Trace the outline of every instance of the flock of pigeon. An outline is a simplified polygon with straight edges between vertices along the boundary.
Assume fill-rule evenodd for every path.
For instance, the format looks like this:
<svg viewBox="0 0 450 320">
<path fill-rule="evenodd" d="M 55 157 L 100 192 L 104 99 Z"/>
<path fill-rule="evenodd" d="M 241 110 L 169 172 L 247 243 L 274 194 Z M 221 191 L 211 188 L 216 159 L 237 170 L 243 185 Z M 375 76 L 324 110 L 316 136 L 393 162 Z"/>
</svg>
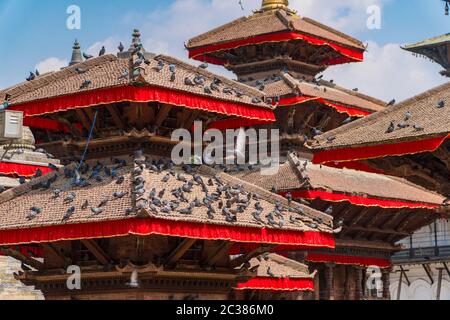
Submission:
<svg viewBox="0 0 450 320">
<path fill-rule="evenodd" d="M 78 169 L 64 168 L 62 174 L 49 174 L 50 179 L 40 180 L 35 183 L 31 182 L 32 189 L 51 190 L 51 196 L 50 201 L 60 201 L 68 207 L 61 218 L 63 223 L 69 221 L 76 212 L 92 213 L 95 216 L 102 214 L 109 202 L 123 198 L 129 194 L 135 201 L 135 206 L 125 209 L 124 216 L 137 215 L 144 213 L 153 216 L 190 216 L 194 215 L 196 208 L 203 208 L 202 212 L 206 212 L 205 217 L 210 220 L 220 220 L 231 224 L 240 223 L 256 223 L 266 227 L 282 228 L 289 224 L 295 226 L 305 225 L 312 229 L 319 229 L 320 225 L 324 223 L 320 217 L 309 217 L 299 205 L 291 205 L 293 196 L 286 196 L 290 205 L 284 205 L 279 202 L 275 203 L 273 209 L 267 208 L 267 204 L 259 194 L 246 191 L 241 184 L 231 185 L 216 175 L 208 179 L 198 175 L 196 166 L 186 165 L 180 168 L 174 166 L 172 162 L 143 160 L 134 160 L 133 167 L 129 167 L 126 161 L 122 159 L 112 159 L 112 165 L 105 165 L 98 161 L 95 165 L 84 164 Z M 79 208 L 73 204 L 78 197 L 75 189 L 86 188 L 92 186 L 96 183 L 112 182 L 118 185 L 126 185 L 123 189 L 103 198 L 98 204 L 86 199 Z M 32 220 L 42 214 L 45 209 L 33 205 L 26 214 L 27 220 Z M 132 189 L 124 183 L 126 173 L 132 170 Z M 163 187 L 156 189 L 158 185 L 163 186 L 172 185 L 177 187 L 169 190 Z M 60 175 L 64 182 L 61 188 L 61 183 L 55 184 Z M 150 177 L 152 181 L 145 180 Z"/>
<path fill-rule="evenodd" d="M 413 118 L 413 114 L 411 111 L 407 111 L 404 116 L 403 120 L 396 124 L 396 121 L 391 121 L 388 128 L 385 133 L 389 134 L 395 132 L 396 130 L 400 130 L 405 129 L 411 127 L 417 132 L 419 132 L 424 131 L 424 127 L 421 125 L 417 123 L 411 125 L 409 121 Z M 445 102 L 444 100 L 440 100 L 437 104 L 437 109 L 441 109 L 445 107 Z"/>
</svg>

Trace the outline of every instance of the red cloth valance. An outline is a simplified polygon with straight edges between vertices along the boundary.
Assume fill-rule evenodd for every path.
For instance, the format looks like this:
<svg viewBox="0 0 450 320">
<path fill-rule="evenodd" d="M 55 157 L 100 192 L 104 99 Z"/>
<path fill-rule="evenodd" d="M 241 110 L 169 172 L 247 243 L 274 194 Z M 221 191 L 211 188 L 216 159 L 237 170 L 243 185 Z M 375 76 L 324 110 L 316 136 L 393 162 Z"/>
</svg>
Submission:
<svg viewBox="0 0 450 320">
<path fill-rule="evenodd" d="M 1 162 L 0 165 L 0 174 L 3 175 L 12 175 L 26 177 L 30 177 L 34 176 L 37 170 L 40 169 L 44 175 L 52 171 L 53 170 L 48 167 L 22 164 L 11 163 Z"/>
<path fill-rule="evenodd" d="M 314 45 L 327 46 L 344 56 L 338 59 L 330 59 L 322 61 L 322 64 L 327 65 L 338 64 L 363 61 L 364 57 L 364 51 L 348 47 L 326 40 L 321 39 L 308 35 L 297 32 L 280 32 L 278 33 L 266 34 L 240 40 L 229 41 L 224 43 L 209 45 L 189 50 L 189 57 L 198 60 L 205 61 L 206 59 L 205 55 L 209 53 L 220 51 L 233 49 L 244 46 L 259 44 L 270 42 L 282 42 L 294 40 L 302 40 Z M 208 61 L 212 63 L 221 65 L 226 62 L 216 59 Z"/>
<path fill-rule="evenodd" d="M 353 117 L 363 117 L 371 114 L 371 112 L 366 111 L 353 107 L 345 106 L 334 103 L 322 98 L 318 97 L 312 97 L 303 95 L 303 96 L 284 98 L 280 99 L 280 106 L 288 106 L 305 103 L 309 101 L 317 101 L 334 109 L 340 113 L 345 113 Z"/>
<path fill-rule="evenodd" d="M 139 102 L 152 102 L 154 101 L 189 108 L 246 118 L 270 121 L 275 121 L 275 116 L 271 109 L 245 104 L 219 100 L 207 97 L 200 96 L 190 93 L 172 90 L 164 88 L 148 86 L 144 87 L 124 86 L 126 87 L 119 87 L 80 92 L 72 95 L 62 96 L 11 106 L 9 109 L 23 111 L 26 117 L 36 116 L 79 108 L 88 107 L 124 101 Z"/>
<path fill-rule="evenodd" d="M 330 162 L 323 164 L 326 166 L 341 169 L 350 169 L 358 171 L 362 171 L 370 173 L 382 174 L 386 174 L 383 170 L 374 168 L 366 164 L 359 161 L 349 161 L 347 162 Z"/>
<path fill-rule="evenodd" d="M 309 278 L 276 278 L 260 277 L 256 277 L 244 283 L 239 283 L 236 289 L 239 290 L 260 290 L 283 291 L 314 291 L 314 280 Z"/>
<path fill-rule="evenodd" d="M 248 119 L 227 119 L 225 120 L 221 120 L 213 122 L 208 125 L 207 130 L 211 129 L 224 130 L 231 129 L 235 129 L 247 127 L 251 127 L 259 125 L 269 124 L 273 122 L 271 121 L 258 120 Z"/>
<path fill-rule="evenodd" d="M 49 119 L 45 118 L 31 117 L 25 117 L 24 120 L 24 125 L 29 127 L 32 128 L 52 131 L 70 133 L 70 129 L 68 125 L 63 123 L 56 120 Z M 79 123 L 75 123 L 74 126 L 80 130 L 82 129 L 82 125 Z"/>
<path fill-rule="evenodd" d="M 0 231 L 0 245 L 13 245 L 83 239 L 117 237 L 135 235 L 148 236 L 154 234 L 190 238 L 194 239 L 225 240 L 249 243 L 287 244 L 300 245 L 308 247 L 314 247 L 335 248 L 335 242 L 332 234 L 316 232 L 298 232 L 286 230 L 277 230 L 261 228 L 237 227 L 222 225 L 204 224 L 148 218 L 149 219 L 130 219 L 89 223 L 83 224 L 61 225 L 23 229 L 8 230 Z"/>
<path fill-rule="evenodd" d="M 345 194 L 329 192 L 318 190 L 298 190 L 290 192 L 293 198 L 309 199 L 312 200 L 317 199 L 321 199 L 325 201 L 336 202 L 342 202 L 347 201 L 353 204 L 360 206 L 372 207 L 391 208 L 413 208 L 435 209 L 441 206 L 438 204 L 433 204 L 421 202 L 417 202 L 401 200 L 390 200 L 378 198 L 373 198 L 358 196 L 349 195 Z M 288 192 L 280 192 L 280 195 L 285 196 Z"/>
<path fill-rule="evenodd" d="M 374 266 L 385 269 L 386 268 L 390 268 L 392 264 L 390 260 L 386 259 L 366 257 L 348 256 L 328 254 L 308 253 L 306 260 L 310 262 L 321 263 L 334 263 L 342 265 L 355 265 L 359 266 L 368 267 Z"/>
<path fill-rule="evenodd" d="M 335 149 L 319 151 L 314 154 L 313 163 L 318 164 L 333 162 L 349 161 L 369 159 L 392 156 L 398 156 L 428 152 L 435 152 L 446 140 L 450 138 L 450 134 L 445 136 L 412 141 L 400 142 L 389 144 L 384 144 L 369 146 L 351 148 Z"/>
</svg>

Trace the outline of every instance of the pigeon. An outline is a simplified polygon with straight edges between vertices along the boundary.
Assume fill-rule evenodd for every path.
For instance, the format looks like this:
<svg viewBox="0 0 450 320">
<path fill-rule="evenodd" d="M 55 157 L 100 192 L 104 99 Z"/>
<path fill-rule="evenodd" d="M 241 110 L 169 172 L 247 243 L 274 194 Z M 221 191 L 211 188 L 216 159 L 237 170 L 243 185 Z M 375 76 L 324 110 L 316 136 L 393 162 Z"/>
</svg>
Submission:
<svg viewBox="0 0 450 320">
<path fill-rule="evenodd" d="M 331 206 L 330 206 L 326 209 L 325 213 L 329 215 L 332 215 L 333 211 L 333 207 Z"/>
<path fill-rule="evenodd" d="M 176 75 L 174 71 L 172 74 L 171 72 L 170 82 L 175 82 L 176 78 Z"/>
<path fill-rule="evenodd" d="M 394 99 L 392 99 L 387 105 L 388 107 L 393 106 L 396 104 L 396 100 Z"/>
<path fill-rule="evenodd" d="M 395 131 L 395 123 L 392 121 L 389 126 L 386 132 L 387 133 L 391 133 Z"/>
<path fill-rule="evenodd" d="M 81 207 L 82 210 L 84 211 L 88 209 L 89 205 L 89 201 L 87 200 L 85 200 L 85 201 Z"/>
<path fill-rule="evenodd" d="M 75 213 L 76 208 L 74 207 L 72 207 L 68 209 L 64 215 L 62 221 L 64 222 L 69 220 L 71 216 Z"/>
<path fill-rule="evenodd" d="M 76 194 L 73 192 L 71 192 L 65 199 L 64 197 L 64 202 L 66 203 L 70 203 L 74 201 L 76 197 Z"/>
<path fill-rule="evenodd" d="M 190 86 L 194 86 L 194 83 L 190 78 L 186 77 L 184 81 L 184 84 Z"/>
<path fill-rule="evenodd" d="M 37 169 L 34 176 L 36 178 L 42 177 L 43 173 L 41 169 Z"/>
<path fill-rule="evenodd" d="M 400 123 L 396 126 L 400 129 L 404 129 L 409 127 L 410 125 L 407 124 L 403 122 Z"/>
<path fill-rule="evenodd" d="M 293 200 L 292 194 L 288 192 L 285 197 L 286 197 L 286 199 L 288 200 L 289 206 Z"/>
<path fill-rule="evenodd" d="M 207 86 L 205 86 L 204 89 L 204 93 L 208 94 L 212 94 L 211 88 Z"/>
<path fill-rule="evenodd" d="M 121 75 L 117 78 L 120 80 L 121 79 L 127 79 L 129 76 L 129 70 L 126 68 L 124 68 Z"/>
<path fill-rule="evenodd" d="M 55 199 L 59 198 L 62 191 L 61 189 L 55 189 L 51 192 L 53 193 L 53 197 L 51 198 Z"/>
<path fill-rule="evenodd" d="M 78 74 L 82 74 L 87 72 L 88 71 L 79 67 L 76 67 L 75 70 Z"/>
<path fill-rule="evenodd" d="M 349 117 L 345 119 L 342 124 L 345 124 L 343 125 L 351 123 L 353 119 L 351 118 L 353 117 Z"/>
<path fill-rule="evenodd" d="M 328 137 L 327 138 L 327 143 L 333 143 L 336 139 L 336 137 L 332 136 Z"/>
<path fill-rule="evenodd" d="M 92 57 L 93 59 L 93 56 L 86 53 L 83 53 L 83 57 L 87 60 L 91 59 Z"/>
<path fill-rule="evenodd" d="M 125 192 L 121 191 L 122 192 L 115 192 L 113 195 L 114 198 L 117 199 L 121 199 L 127 195 L 128 193 L 129 192 Z"/>
<path fill-rule="evenodd" d="M 437 108 L 440 109 L 444 108 L 445 106 L 445 102 L 444 100 L 440 100 L 437 105 Z"/>
<path fill-rule="evenodd" d="M 42 213 L 42 209 L 37 207 L 33 207 L 29 210 L 31 211 L 27 214 L 27 219 L 29 220 L 33 220 L 35 217 L 41 213 Z"/>
<path fill-rule="evenodd" d="M 91 207 L 91 210 L 94 215 L 98 215 L 102 213 L 104 210 L 104 208 L 95 208 Z"/>
<path fill-rule="evenodd" d="M 31 81 L 35 79 L 36 77 L 36 75 L 32 72 L 30 72 L 30 74 L 28 78 L 26 78 L 27 81 Z"/>
<path fill-rule="evenodd" d="M 138 272 L 135 268 L 131 274 L 130 278 L 130 282 L 126 284 L 130 287 L 135 288 L 139 288 L 140 284 L 138 277 Z"/>
<path fill-rule="evenodd" d="M 405 114 L 405 120 L 403 121 L 409 121 L 412 117 L 412 113 L 409 111 L 408 110 Z"/>
<path fill-rule="evenodd" d="M 200 63 L 199 68 L 203 69 L 207 69 L 209 66 L 209 64 L 205 62 L 201 64 Z"/>
<path fill-rule="evenodd" d="M 191 203 L 188 208 L 182 209 L 178 211 L 180 214 L 187 215 L 191 215 L 193 211 L 195 205 L 192 203 Z"/>
<path fill-rule="evenodd" d="M 106 52 L 105 46 L 102 46 L 102 47 L 99 53 L 99 56 L 103 56 Z"/>
<path fill-rule="evenodd" d="M 123 44 L 122 43 L 121 41 L 118 47 L 119 52 L 123 52 L 125 48 Z"/>
<path fill-rule="evenodd" d="M 162 182 L 167 183 L 170 179 L 171 175 L 169 174 L 167 174 L 162 180 Z"/>
<path fill-rule="evenodd" d="M 261 217 L 261 215 L 262 211 L 254 211 L 252 215 L 254 219 L 258 222 L 262 224 L 264 224 L 264 222 Z"/>
<path fill-rule="evenodd" d="M 169 70 L 171 73 L 175 73 L 176 71 L 176 66 L 174 64 L 170 64 L 169 66 Z"/>
<path fill-rule="evenodd" d="M 210 84 L 210 90 L 213 91 L 220 92 L 220 87 L 216 84 L 214 82 Z"/>
<path fill-rule="evenodd" d="M 123 176 L 121 176 L 117 178 L 116 183 L 117 184 L 119 185 L 123 183 L 125 179 Z"/>
<path fill-rule="evenodd" d="M 252 99 L 252 103 L 256 104 L 261 103 L 261 99 L 257 97 L 255 97 Z"/>
<path fill-rule="evenodd" d="M 157 65 L 154 67 L 152 68 L 156 71 L 159 72 L 163 70 L 165 64 L 164 63 L 162 60 L 158 60 Z"/>
<path fill-rule="evenodd" d="M 354 88 L 353 90 L 354 92 L 358 92 L 360 90 L 358 88 Z"/>
<path fill-rule="evenodd" d="M 424 129 L 421 125 L 417 124 L 414 124 L 413 127 L 415 130 L 416 131 L 421 132 L 419 131 L 424 131 Z"/>
<path fill-rule="evenodd" d="M 81 83 L 80 90 L 88 88 L 92 83 L 90 80 L 85 80 L 82 84 Z"/>
<path fill-rule="evenodd" d="M 271 267 L 268 267 L 267 271 L 267 275 L 273 278 L 275 277 L 275 274 L 272 272 Z"/>
</svg>

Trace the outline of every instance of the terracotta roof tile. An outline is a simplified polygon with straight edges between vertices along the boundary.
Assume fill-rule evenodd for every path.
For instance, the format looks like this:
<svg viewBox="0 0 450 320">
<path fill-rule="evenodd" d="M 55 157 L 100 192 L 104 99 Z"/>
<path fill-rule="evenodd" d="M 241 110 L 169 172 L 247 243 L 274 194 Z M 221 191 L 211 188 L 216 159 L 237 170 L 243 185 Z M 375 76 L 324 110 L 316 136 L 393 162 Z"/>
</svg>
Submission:
<svg viewBox="0 0 450 320">
<path fill-rule="evenodd" d="M 281 96 L 296 95 L 300 93 L 307 96 L 318 97 L 328 100 L 328 101 L 355 107 L 366 111 L 373 112 L 380 111 L 385 109 L 386 103 L 382 101 L 363 94 L 345 89 L 325 81 L 319 82 L 320 86 L 311 82 L 297 80 L 288 74 L 281 74 L 282 80 L 270 83 L 265 86 L 264 92 L 269 96 Z"/>
<path fill-rule="evenodd" d="M 450 82 L 444 84 L 389 108 L 328 132 L 316 138 L 315 142 L 310 142 L 309 147 L 316 150 L 352 147 L 365 145 L 388 144 L 403 141 L 407 141 L 418 140 L 436 136 L 444 136 L 450 133 Z M 391 133 L 387 133 L 389 127 L 392 121 L 397 129 Z M 411 119 L 405 122 L 405 120 L 407 112 L 411 112 Z M 403 129 L 397 128 L 398 124 L 404 124 L 409 126 Z M 420 126 L 424 130 L 416 130 L 413 126 Z M 444 107 L 438 108 L 440 102 L 444 102 Z M 335 139 L 331 142 L 327 141 L 330 137 Z"/>
<path fill-rule="evenodd" d="M 293 155 L 289 155 L 289 160 L 281 166 L 276 178 L 272 176 L 262 176 L 257 172 L 249 172 L 237 174 L 236 176 L 251 183 L 253 183 L 269 190 L 275 187 L 278 191 L 305 190 L 309 188 L 348 194 L 352 195 L 369 196 L 387 199 L 404 200 L 418 202 L 423 202 L 441 205 L 445 198 L 438 194 L 411 183 L 403 179 L 378 174 L 346 169 L 338 169 L 325 166 L 315 165 L 308 161 L 298 158 Z M 301 176 L 300 169 L 307 163 L 305 174 L 311 179 L 309 185 L 304 185 Z"/>
<path fill-rule="evenodd" d="M 260 256 L 251 260 L 250 261 L 251 268 L 258 267 L 255 276 L 260 277 L 267 277 L 269 276 L 267 272 L 269 268 L 273 274 L 276 278 L 309 279 L 313 279 L 316 274 L 310 274 L 309 271 L 308 266 L 293 260 L 287 258 L 277 254 L 270 253 L 265 255 Z"/>
<path fill-rule="evenodd" d="M 262 13 L 256 13 L 248 17 L 243 17 L 203 34 L 189 40 L 187 45 L 189 49 L 215 44 L 236 40 L 247 39 L 259 35 L 268 34 L 285 31 L 295 31 L 307 34 L 358 49 L 364 49 L 363 44 L 359 41 L 348 36 L 338 31 L 321 24 L 311 19 L 301 17 L 287 13 L 283 10 L 279 10 Z"/>
<path fill-rule="evenodd" d="M 112 55 L 106 55 L 101 57 L 94 58 L 67 68 L 40 76 L 32 81 L 22 83 L 10 88 L 0 91 L 0 97 L 7 93 L 11 95 L 10 101 L 11 105 L 24 103 L 87 91 L 136 84 L 128 77 L 121 77 L 125 69 L 132 73 L 129 59 L 122 59 Z M 264 108 L 273 108 L 264 102 L 264 94 L 260 91 L 248 86 L 212 73 L 168 56 L 157 56 L 149 61 L 152 63 L 148 66 L 142 63 L 144 84 L 182 91 L 210 97 L 216 99 L 258 106 Z M 197 75 L 203 76 L 208 86 L 214 78 L 221 79 L 220 92 L 214 91 L 210 94 L 206 94 L 202 86 L 188 86 L 183 83 L 186 77 L 192 79 Z M 234 94 L 229 94 L 222 92 L 225 87 L 233 88 L 243 93 L 242 98 Z M 171 82 L 168 64 L 174 64 L 176 68 L 176 80 Z M 164 61 L 165 65 L 161 72 L 157 72 L 154 68 L 159 60 Z M 80 90 L 80 86 L 86 79 L 92 82 L 88 89 Z M 262 101 L 255 104 L 252 100 L 256 96 Z M 84 69 L 84 73 L 78 75 L 76 68 Z"/>
<path fill-rule="evenodd" d="M 276 229 L 280 229 L 279 225 L 271 225 L 267 222 L 266 215 L 273 211 L 277 201 L 287 208 L 288 204 L 286 199 L 224 173 L 220 173 L 208 167 L 201 167 L 196 170 L 206 184 L 210 194 L 216 191 L 218 184 L 214 179 L 213 186 L 209 186 L 207 182 L 211 178 L 216 177 L 231 187 L 242 185 L 243 189 L 240 198 L 244 199 L 248 193 L 258 194 L 263 211 L 261 217 L 265 221 L 262 225 L 254 219 L 252 215 L 255 210 L 256 200 L 252 199 L 249 205 L 242 213 L 237 213 L 238 221 L 234 223 L 227 222 L 219 207 L 219 199 L 211 204 L 216 211 L 212 219 L 208 218 L 206 206 L 194 207 L 192 214 L 181 214 L 177 210 L 186 208 L 188 204 L 181 203 L 179 209 L 168 214 L 163 213 L 160 207 L 158 213 L 153 213 L 148 205 L 140 212 L 126 216 L 126 209 L 136 210 L 136 203 L 140 203 L 142 199 L 138 196 L 132 196 L 134 178 L 133 171 L 136 165 L 128 165 L 117 170 L 119 176 L 124 178 L 123 184 L 117 184 L 116 180 L 107 176 L 101 171 L 102 182 L 92 179 L 88 180 L 91 186 L 83 187 L 73 187 L 71 183 L 72 179 L 65 179 L 63 168 L 57 173 L 52 173 L 23 185 L 7 191 L 0 195 L 0 230 L 9 230 L 58 225 L 129 219 L 136 219 L 136 214 L 172 221 L 180 221 L 221 225 Z M 332 218 L 327 215 L 306 206 L 294 204 L 304 214 L 283 212 L 285 223 L 283 230 L 302 231 L 316 231 L 305 225 L 319 218 L 324 222 L 320 224 L 318 230 L 331 233 Z M 185 184 L 169 174 L 168 168 L 160 173 L 151 171 L 148 166 L 141 175 L 145 181 L 145 194 L 144 198 L 148 200 L 151 189 L 156 188 L 157 193 L 165 189 L 165 193 L 160 200 L 171 201 L 177 199 L 171 194 L 172 189 L 180 188 Z M 195 182 L 191 193 L 184 193 L 190 204 L 197 197 L 201 202 L 206 195 L 200 186 Z M 32 188 L 55 176 L 57 177 L 50 190 L 41 188 Z M 27 215 L 33 206 L 43 210 L 32 220 L 27 220 Z M 97 208 L 105 198 L 111 199 L 103 206 L 103 212 L 97 215 L 91 211 L 91 207 Z M 63 222 L 63 217 L 68 208 L 73 206 L 77 209 L 67 222 Z M 290 222 L 289 215 L 297 214 L 302 220 L 294 224 Z M 75 200 L 70 203 L 64 203 L 64 199 L 72 192 L 76 195 Z M 120 199 L 113 199 L 114 192 L 124 192 L 128 194 Z M 53 199 L 53 189 L 63 189 L 59 198 Z M 182 173 L 190 181 L 194 178 L 191 174 Z M 87 199 L 89 203 L 89 208 L 81 209 Z M 168 173 L 170 177 L 166 183 L 162 180 Z M 226 204 L 225 193 L 220 197 Z M 82 177 L 89 178 L 91 170 Z M 107 159 L 100 161 L 108 166 Z M 175 168 L 176 173 L 181 173 L 181 169 Z M 235 209 L 237 205 L 233 204 L 231 209 Z M 75 168 L 74 164 L 66 168 Z"/>
</svg>

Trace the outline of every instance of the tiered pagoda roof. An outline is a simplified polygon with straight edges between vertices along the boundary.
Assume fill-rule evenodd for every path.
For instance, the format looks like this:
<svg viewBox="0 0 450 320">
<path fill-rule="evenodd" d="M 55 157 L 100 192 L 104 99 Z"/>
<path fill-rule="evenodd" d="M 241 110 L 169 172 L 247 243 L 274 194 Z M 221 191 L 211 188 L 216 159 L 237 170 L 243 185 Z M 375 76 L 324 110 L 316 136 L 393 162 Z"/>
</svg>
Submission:
<svg viewBox="0 0 450 320">
<path fill-rule="evenodd" d="M 287 200 L 258 187 L 207 167 L 200 167 L 188 174 L 177 168 L 162 167 L 155 171 L 156 167 L 149 162 L 145 165 L 130 163 L 124 167 L 112 163 L 107 159 L 99 162 L 106 167 L 94 175 L 92 168 L 100 164 L 93 162 L 90 167 L 84 166 L 81 170 L 82 174 L 78 181 L 82 186 L 74 186 L 74 164 L 23 185 L 7 191 L 0 195 L 0 245 L 6 245 L 53 242 L 68 239 L 115 237 L 130 235 L 149 235 L 153 234 L 212 240 L 224 240 L 240 242 L 311 246 L 316 247 L 334 247 L 334 241 L 332 235 L 332 217 L 302 205 L 289 206 Z M 219 187 L 229 190 L 219 193 L 218 198 L 210 201 L 212 210 L 208 215 L 208 206 L 204 202 L 207 193 L 212 197 Z M 139 178 L 143 180 L 144 195 L 137 194 L 133 183 L 136 177 L 136 171 L 139 171 Z M 184 192 L 186 200 L 177 199 L 174 194 L 175 190 L 189 187 L 189 180 L 193 186 L 191 192 Z M 254 214 L 258 201 L 261 208 L 260 219 L 255 218 Z M 242 201 L 236 204 L 233 196 L 227 199 L 226 195 L 237 193 Z M 156 199 L 154 203 L 147 195 L 154 188 Z M 277 204 L 283 208 L 279 214 L 273 213 Z M 175 200 L 178 204 L 176 209 L 169 207 Z M 55 189 L 60 190 L 60 195 L 55 196 Z M 297 217 L 296 221 L 290 220 L 291 215 Z M 204 187 L 198 181 L 203 179 Z M 69 209 L 74 211 L 67 215 Z"/>
<path fill-rule="evenodd" d="M 450 134 L 449 120 L 450 116 L 450 83 L 446 83 L 392 107 L 326 133 L 309 142 L 309 147 L 315 152 L 314 163 L 342 162 L 344 163 L 356 160 L 368 160 L 376 167 L 387 172 L 392 171 L 396 168 L 403 172 L 403 176 L 410 177 L 417 183 L 445 194 L 450 194 L 449 178 L 448 145 Z M 401 163 L 397 161 L 408 161 L 408 163 Z M 406 165 L 402 170 L 401 165 Z M 392 164 L 388 165 L 386 161 Z"/>
<path fill-rule="evenodd" d="M 316 101 L 329 107 L 340 113 L 345 113 L 351 116 L 359 117 L 368 115 L 375 112 L 385 109 L 386 103 L 380 100 L 368 96 L 352 90 L 348 90 L 326 81 L 312 82 L 292 77 L 289 73 L 283 73 L 279 76 L 280 80 L 271 82 L 265 85 L 264 92 L 270 97 L 280 97 L 280 107 L 305 103 L 311 101 Z"/>
<path fill-rule="evenodd" d="M 289 54 L 292 60 L 309 64 L 325 66 L 343 63 L 362 61 L 365 48 L 361 42 L 309 18 L 301 17 L 287 7 L 287 0 L 285 3 L 272 7 L 266 7 L 264 2 L 261 10 L 248 17 L 243 17 L 191 39 L 187 44 L 190 57 L 199 60 L 222 65 L 238 65 L 241 59 L 245 57 L 248 63 L 256 53 L 254 45 L 266 44 L 272 45 L 273 51 L 266 52 L 274 58 Z M 288 49 L 283 51 L 282 48 Z"/>
<path fill-rule="evenodd" d="M 120 58 L 110 54 L 99 57 L 65 68 L 60 71 L 44 74 L 31 81 L 22 83 L 10 88 L 0 91 L 0 97 L 9 96 L 8 101 L 12 110 L 23 110 L 28 117 L 48 114 L 67 110 L 127 101 L 132 102 L 156 102 L 172 104 L 178 106 L 250 118 L 269 120 L 273 118 L 272 113 L 272 107 L 264 102 L 264 94 L 253 88 L 225 78 L 168 56 L 155 56 L 148 60 L 149 64 L 142 63 L 139 67 L 140 73 L 138 77 L 133 77 L 133 60 Z M 215 79 L 219 84 L 218 92 L 212 89 L 210 93 L 206 93 L 204 88 L 209 86 Z M 187 85 L 184 80 L 188 78 L 193 82 L 196 75 L 200 80 L 199 84 Z M 175 67 L 175 80 L 171 81 L 170 64 Z M 81 88 L 84 81 L 91 81 L 85 88 Z M 163 63 L 162 69 L 158 71 L 157 67 L 158 63 Z M 232 89 L 224 92 L 224 88 Z"/>
<path fill-rule="evenodd" d="M 445 76 L 450 77 L 450 33 L 448 33 L 443 35 L 424 40 L 415 44 L 407 45 L 402 48 L 406 50 L 412 52 L 416 54 L 425 56 L 428 58 L 441 65 L 445 69 L 440 73 Z"/>
<path fill-rule="evenodd" d="M 310 274 L 308 266 L 277 254 L 269 253 L 250 260 L 250 269 L 255 269 L 255 277 L 247 282 L 238 284 L 238 290 L 260 290 L 283 291 L 314 291 L 314 278 L 316 273 Z"/>
</svg>

